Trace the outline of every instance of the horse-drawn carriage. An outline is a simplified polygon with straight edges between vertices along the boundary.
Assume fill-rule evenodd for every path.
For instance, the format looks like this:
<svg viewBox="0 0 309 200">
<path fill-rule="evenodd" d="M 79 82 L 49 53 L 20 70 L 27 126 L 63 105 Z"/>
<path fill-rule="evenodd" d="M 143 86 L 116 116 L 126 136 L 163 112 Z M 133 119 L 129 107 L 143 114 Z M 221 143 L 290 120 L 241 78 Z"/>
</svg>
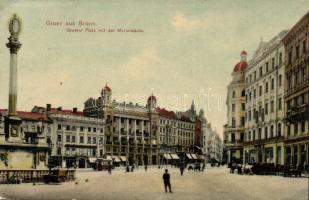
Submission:
<svg viewBox="0 0 309 200">
<path fill-rule="evenodd" d="M 44 175 L 43 177 L 43 181 L 46 183 L 58 183 L 65 182 L 68 178 L 68 170 L 64 169 L 56 169 L 54 170 L 50 170 L 50 173 L 48 175 Z"/>
</svg>

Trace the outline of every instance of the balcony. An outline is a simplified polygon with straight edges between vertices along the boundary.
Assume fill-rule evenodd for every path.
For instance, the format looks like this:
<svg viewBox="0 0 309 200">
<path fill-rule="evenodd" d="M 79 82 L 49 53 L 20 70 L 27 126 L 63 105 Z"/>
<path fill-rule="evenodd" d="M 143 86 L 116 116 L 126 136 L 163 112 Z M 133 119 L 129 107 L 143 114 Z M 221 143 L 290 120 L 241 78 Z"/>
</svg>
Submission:
<svg viewBox="0 0 309 200">
<path fill-rule="evenodd" d="M 286 121 L 292 123 L 296 122 L 301 121 L 304 119 L 308 119 L 309 117 L 309 104 L 304 104 L 297 106 L 293 106 L 289 111 L 288 109 L 287 114 Z"/>
<path fill-rule="evenodd" d="M 309 80 L 307 77 L 307 79 L 300 82 L 297 82 L 299 83 L 295 85 L 294 82 L 291 87 L 286 90 L 285 91 L 285 97 L 286 97 L 303 89 L 309 86 Z"/>
<path fill-rule="evenodd" d="M 276 142 L 283 141 L 284 137 L 282 136 L 278 136 L 274 137 L 261 139 L 257 139 L 252 141 L 247 141 L 243 144 L 246 145 L 260 145 L 266 143 L 272 142 Z"/>
<path fill-rule="evenodd" d="M 238 147 L 243 146 L 244 143 L 243 140 L 237 139 L 239 140 L 230 140 L 232 141 L 225 140 L 224 142 L 227 148 L 228 147 Z"/>
</svg>

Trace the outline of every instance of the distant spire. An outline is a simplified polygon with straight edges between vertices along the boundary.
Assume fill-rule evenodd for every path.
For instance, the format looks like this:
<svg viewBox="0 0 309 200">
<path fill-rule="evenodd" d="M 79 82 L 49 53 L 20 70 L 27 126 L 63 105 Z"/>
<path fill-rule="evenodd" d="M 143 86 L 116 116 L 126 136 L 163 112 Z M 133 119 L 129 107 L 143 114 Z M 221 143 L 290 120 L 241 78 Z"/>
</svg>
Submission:
<svg viewBox="0 0 309 200">
<path fill-rule="evenodd" d="M 194 100 L 192 100 L 191 109 L 193 111 L 195 111 L 195 107 Z"/>
</svg>

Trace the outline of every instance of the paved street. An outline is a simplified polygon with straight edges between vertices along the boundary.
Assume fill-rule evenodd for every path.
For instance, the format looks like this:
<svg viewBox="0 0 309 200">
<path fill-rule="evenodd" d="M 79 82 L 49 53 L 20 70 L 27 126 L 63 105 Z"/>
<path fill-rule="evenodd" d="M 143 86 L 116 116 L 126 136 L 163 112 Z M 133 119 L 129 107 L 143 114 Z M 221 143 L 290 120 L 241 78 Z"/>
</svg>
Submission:
<svg viewBox="0 0 309 200">
<path fill-rule="evenodd" d="M 94 200 L 98 199 L 107 200 L 146 200 L 154 199 L 158 200 L 163 199 L 191 200 L 224 199 L 234 200 L 263 199 L 283 199 L 287 200 L 308 199 L 308 178 L 286 178 L 279 176 L 253 176 L 229 174 L 227 167 L 215 168 L 208 167 L 205 172 L 186 172 L 182 178 L 178 170 L 170 167 L 173 194 L 165 193 L 162 184 L 162 177 L 163 169 L 158 169 L 150 168 L 146 174 L 142 168 L 132 173 L 126 173 L 123 171 L 113 171 L 113 175 L 108 175 L 107 172 L 79 171 L 77 182 L 69 182 L 58 185 L 31 184 L 11 185 L 0 185 L 0 196 L 10 199 L 22 199 L 41 200 L 48 199 L 52 200 L 61 199 L 69 200 L 73 199 L 80 200 L 89 199 Z"/>
</svg>

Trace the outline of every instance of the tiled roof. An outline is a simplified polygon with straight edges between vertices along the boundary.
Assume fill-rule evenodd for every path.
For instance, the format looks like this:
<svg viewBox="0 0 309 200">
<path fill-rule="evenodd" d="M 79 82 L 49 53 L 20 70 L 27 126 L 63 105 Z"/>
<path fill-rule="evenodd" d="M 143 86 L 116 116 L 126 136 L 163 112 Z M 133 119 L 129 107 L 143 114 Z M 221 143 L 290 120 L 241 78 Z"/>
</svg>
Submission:
<svg viewBox="0 0 309 200">
<path fill-rule="evenodd" d="M 159 114 L 159 115 L 168 117 L 175 118 L 177 117 L 175 113 L 173 111 L 169 111 L 164 108 L 158 108 L 160 107 L 156 108 L 156 109 Z"/>
<path fill-rule="evenodd" d="M 49 121 L 48 116 L 47 118 L 46 114 L 42 113 L 36 113 L 25 111 L 17 111 L 17 116 L 22 119 L 26 120 L 39 121 Z M 7 109 L 0 109 L 1 114 L 5 116 L 6 114 L 7 116 Z"/>
</svg>

